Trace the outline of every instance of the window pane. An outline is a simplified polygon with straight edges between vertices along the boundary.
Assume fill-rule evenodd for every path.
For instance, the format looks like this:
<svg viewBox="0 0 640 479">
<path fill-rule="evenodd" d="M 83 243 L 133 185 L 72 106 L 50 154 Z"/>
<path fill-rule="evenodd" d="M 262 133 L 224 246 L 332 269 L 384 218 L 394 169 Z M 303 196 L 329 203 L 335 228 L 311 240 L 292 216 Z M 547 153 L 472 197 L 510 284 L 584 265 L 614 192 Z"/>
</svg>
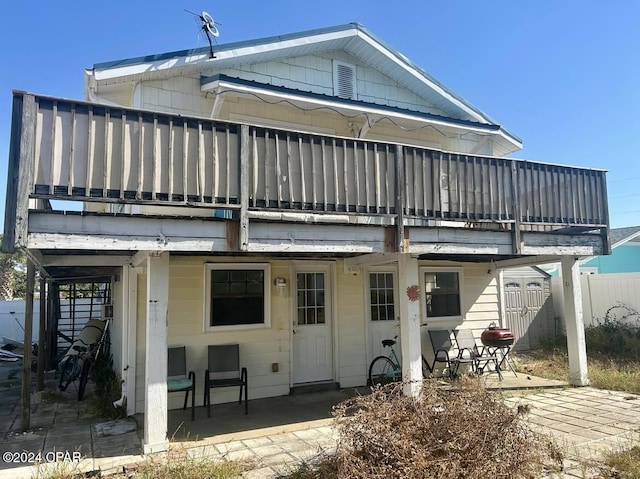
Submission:
<svg viewBox="0 0 640 479">
<path fill-rule="evenodd" d="M 313 306 L 316 304 L 315 299 L 315 291 L 307 291 L 306 294 L 306 306 Z"/>
<path fill-rule="evenodd" d="M 300 289 L 305 289 L 306 287 L 306 283 L 305 278 L 306 280 L 306 275 L 302 273 L 298 273 L 297 276 L 297 288 Z"/>
<path fill-rule="evenodd" d="M 315 287 L 317 289 L 324 289 L 324 273 L 316 273 L 315 276 L 316 276 Z"/>
<path fill-rule="evenodd" d="M 264 307 L 264 271 L 260 270 L 211 270 L 211 302 L 209 322 L 210 326 L 222 326 L 264 323 L 265 314 Z"/>
<path fill-rule="evenodd" d="M 229 279 L 229 271 L 227 270 L 213 270 L 211 273 L 213 283 L 214 282 L 227 282 Z"/>
<path fill-rule="evenodd" d="M 429 272 L 425 274 L 425 288 L 426 312 L 428 317 L 436 317 L 461 316 L 459 281 L 459 274 L 456 272 Z"/>
<path fill-rule="evenodd" d="M 393 274 L 391 273 L 389 273 L 385 275 L 386 282 L 385 283 L 386 288 L 393 290 Z"/>
<path fill-rule="evenodd" d="M 436 280 L 438 289 L 455 292 L 459 291 L 458 290 L 458 274 L 451 272 L 442 272 L 436 274 Z"/>
<path fill-rule="evenodd" d="M 371 309 L 371 320 L 374 321 L 378 321 L 379 319 L 379 311 L 377 306 L 372 306 Z"/>
<path fill-rule="evenodd" d="M 227 295 L 229 292 L 229 284 L 227 283 L 212 283 L 212 294 L 217 295 Z"/>
<path fill-rule="evenodd" d="M 230 270 L 230 279 L 231 281 L 242 282 L 246 281 L 247 272 L 243 270 Z"/>
<path fill-rule="evenodd" d="M 395 320 L 395 319 L 394 307 L 391 305 L 388 306 L 387 307 L 387 320 Z"/>
<path fill-rule="evenodd" d="M 250 270 L 246 272 L 246 280 L 249 282 L 255 282 L 262 283 L 263 281 L 263 275 L 264 275 L 263 271 L 259 270 Z"/>
<path fill-rule="evenodd" d="M 325 305 L 324 290 L 321 290 L 316 292 L 316 305 L 319 306 L 323 306 Z"/>
<path fill-rule="evenodd" d="M 298 323 L 299 325 L 303 325 L 307 323 L 306 322 L 305 312 L 304 308 L 298 308 Z"/>
<path fill-rule="evenodd" d="M 320 324 L 324 324 L 325 322 L 325 318 L 324 309 L 323 307 L 319 307 L 316 311 L 316 315 L 317 323 Z"/>
<path fill-rule="evenodd" d="M 306 310 L 307 314 L 307 324 L 316 324 L 315 310 L 312 308 Z"/>
<path fill-rule="evenodd" d="M 377 284 L 378 275 L 374 273 L 371 273 L 370 276 L 370 288 L 372 289 L 377 288 Z"/>
</svg>

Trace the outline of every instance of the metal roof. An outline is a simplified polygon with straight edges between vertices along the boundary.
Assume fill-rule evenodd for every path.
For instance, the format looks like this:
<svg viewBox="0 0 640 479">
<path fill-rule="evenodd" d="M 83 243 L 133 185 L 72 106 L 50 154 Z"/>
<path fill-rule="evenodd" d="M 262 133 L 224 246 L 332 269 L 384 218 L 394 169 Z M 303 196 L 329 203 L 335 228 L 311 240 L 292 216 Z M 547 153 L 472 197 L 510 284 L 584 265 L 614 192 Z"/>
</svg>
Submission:
<svg viewBox="0 0 640 479">
<path fill-rule="evenodd" d="M 613 247 L 618 246 L 634 239 L 640 235 L 640 226 L 635 226 L 631 227 L 618 228 L 610 229 L 610 241 Z"/>
<path fill-rule="evenodd" d="M 499 126 L 497 122 L 443 85 L 399 52 L 388 46 L 357 22 L 342 25 L 250 40 L 218 45 L 215 49 L 216 58 L 209 58 L 209 47 L 204 47 L 100 63 L 93 65 L 93 76 L 98 83 L 109 84 L 113 79 L 147 80 L 173 76 L 179 74 L 209 74 L 213 71 L 259 61 L 270 61 L 278 58 L 309 55 L 338 50 L 345 51 L 364 63 L 381 72 L 422 97 L 454 118 L 473 122 Z M 500 127 L 502 133 L 516 149 L 522 147 L 521 139 Z"/>
</svg>

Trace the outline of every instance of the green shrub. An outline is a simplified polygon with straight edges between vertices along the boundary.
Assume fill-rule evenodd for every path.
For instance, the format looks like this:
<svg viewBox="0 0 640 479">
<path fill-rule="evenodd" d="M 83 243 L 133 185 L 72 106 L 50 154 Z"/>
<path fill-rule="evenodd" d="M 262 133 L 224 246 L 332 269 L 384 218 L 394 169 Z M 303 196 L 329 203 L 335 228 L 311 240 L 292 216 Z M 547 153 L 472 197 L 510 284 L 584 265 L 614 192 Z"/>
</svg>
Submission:
<svg viewBox="0 0 640 479">
<path fill-rule="evenodd" d="M 592 356 L 600 355 L 612 358 L 631 360 L 637 360 L 640 356 L 640 313 L 621 303 L 607 309 L 605 317 L 597 321 L 596 325 L 585 327 L 585 337 L 588 354 Z"/>
<path fill-rule="evenodd" d="M 95 393 L 94 406 L 98 415 L 110 419 L 118 419 L 126 416 L 126 406 L 114 407 L 113 403 L 121 397 L 122 387 L 122 381 L 120 375 L 115 372 L 113 368 L 112 355 L 100 354 L 94 364 L 91 374 L 91 378 L 95 384 Z"/>
</svg>

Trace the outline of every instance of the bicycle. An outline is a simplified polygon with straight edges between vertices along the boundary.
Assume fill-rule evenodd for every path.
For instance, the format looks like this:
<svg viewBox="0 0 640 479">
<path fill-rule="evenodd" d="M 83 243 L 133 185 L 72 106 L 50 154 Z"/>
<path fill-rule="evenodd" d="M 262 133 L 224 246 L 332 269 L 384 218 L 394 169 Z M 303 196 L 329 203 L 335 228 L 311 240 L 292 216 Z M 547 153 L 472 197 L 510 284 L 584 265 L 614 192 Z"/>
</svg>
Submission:
<svg viewBox="0 0 640 479">
<path fill-rule="evenodd" d="M 399 336 L 395 336 L 394 339 L 386 339 L 382 341 L 383 348 L 390 347 L 390 352 L 388 356 L 381 355 L 373 359 L 369 368 L 369 382 L 370 386 L 375 387 L 379 385 L 389 384 L 389 383 L 402 380 L 402 365 L 393 347 L 397 342 L 394 340 Z M 422 375 L 425 380 L 433 371 L 431 367 L 423 355 L 421 355 L 422 365 Z"/>
<path fill-rule="evenodd" d="M 100 320 L 90 320 L 81 331 L 77 339 L 69 348 L 58 365 L 58 369 L 60 373 L 59 389 L 64 392 L 72 381 L 79 379 L 78 388 L 78 401 L 82 400 L 85 392 L 90 371 L 94 363 L 101 351 L 106 341 L 108 329 L 109 320 L 104 321 Z"/>
</svg>

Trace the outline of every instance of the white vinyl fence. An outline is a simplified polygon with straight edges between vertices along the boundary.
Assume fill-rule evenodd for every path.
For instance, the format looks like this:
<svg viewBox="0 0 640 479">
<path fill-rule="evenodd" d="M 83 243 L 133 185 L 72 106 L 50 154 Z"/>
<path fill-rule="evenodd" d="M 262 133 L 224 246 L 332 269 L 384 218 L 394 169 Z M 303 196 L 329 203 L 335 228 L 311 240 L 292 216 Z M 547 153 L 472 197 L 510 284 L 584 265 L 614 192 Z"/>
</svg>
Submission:
<svg viewBox="0 0 640 479">
<path fill-rule="evenodd" d="M 604 320 L 608 310 L 610 319 L 620 319 L 631 310 L 640 313 L 640 273 L 617 273 L 615 274 L 598 274 L 592 275 L 586 274 L 581 276 L 583 314 L 585 326 L 594 325 Z M 562 277 L 553 277 L 552 282 L 552 293 L 555 316 L 561 318 L 564 325 L 563 310 Z M 629 321 L 640 321 L 640 315 L 633 315 L 626 319 Z"/>
</svg>

